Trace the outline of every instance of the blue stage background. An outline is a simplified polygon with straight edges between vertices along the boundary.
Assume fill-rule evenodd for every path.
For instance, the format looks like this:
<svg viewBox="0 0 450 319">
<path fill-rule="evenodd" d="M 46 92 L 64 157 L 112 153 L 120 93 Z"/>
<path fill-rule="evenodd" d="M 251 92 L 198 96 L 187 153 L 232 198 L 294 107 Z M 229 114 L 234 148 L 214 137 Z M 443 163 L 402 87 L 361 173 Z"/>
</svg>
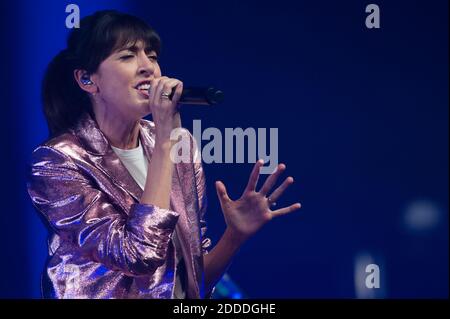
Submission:
<svg viewBox="0 0 450 319">
<path fill-rule="evenodd" d="M 215 108 L 185 107 L 182 122 L 191 129 L 193 119 L 202 119 L 202 127 L 233 128 L 279 128 L 279 161 L 287 164 L 287 172 L 297 180 L 279 205 L 300 201 L 304 205 L 300 211 L 273 221 L 242 248 L 228 273 L 245 298 L 367 298 L 448 297 L 448 105 L 448 1 L 376 1 L 381 11 L 381 29 L 365 28 L 365 1 L 176 1 L 79 1 L 75 1 L 84 16 L 101 9 L 116 9 L 140 16 L 158 31 L 162 39 L 161 68 L 166 75 L 182 79 L 186 85 L 215 84 L 227 94 L 225 103 Z M 39 280 L 46 255 L 46 232 L 26 193 L 25 176 L 32 149 L 48 137 L 40 101 L 40 85 L 44 70 L 51 58 L 64 47 L 68 30 L 65 25 L 67 1 L 18 1 L 1 1 L 2 118 L 1 133 L 3 137 L 0 232 L 0 298 L 40 298 Z M 216 243 L 225 227 L 215 194 L 214 180 L 223 180 L 232 196 L 239 197 L 253 164 L 207 164 L 206 168 L 209 202 L 209 235 Z M 380 290 L 361 292 L 357 286 L 359 264 L 369 260 L 379 265 L 382 277 Z"/>
</svg>

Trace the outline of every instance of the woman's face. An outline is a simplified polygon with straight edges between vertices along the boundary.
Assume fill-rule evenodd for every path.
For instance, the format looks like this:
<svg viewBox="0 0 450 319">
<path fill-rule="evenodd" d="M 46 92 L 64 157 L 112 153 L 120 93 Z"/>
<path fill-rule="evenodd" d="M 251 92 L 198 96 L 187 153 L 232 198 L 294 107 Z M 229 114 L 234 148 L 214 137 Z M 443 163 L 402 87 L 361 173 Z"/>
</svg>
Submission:
<svg viewBox="0 0 450 319">
<path fill-rule="evenodd" d="M 91 79 L 97 87 L 97 91 L 95 98 L 98 107 L 105 108 L 106 113 L 110 115 L 123 117 L 133 119 L 139 119 L 149 114 L 148 85 L 153 78 L 161 77 L 161 71 L 157 59 L 157 55 L 155 51 L 150 51 L 144 47 L 144 42 L 137 42 L 135 46 L 122 49 L 114 52 L 101 63 L 96 73 L 91 75 Z"/>
</svg>

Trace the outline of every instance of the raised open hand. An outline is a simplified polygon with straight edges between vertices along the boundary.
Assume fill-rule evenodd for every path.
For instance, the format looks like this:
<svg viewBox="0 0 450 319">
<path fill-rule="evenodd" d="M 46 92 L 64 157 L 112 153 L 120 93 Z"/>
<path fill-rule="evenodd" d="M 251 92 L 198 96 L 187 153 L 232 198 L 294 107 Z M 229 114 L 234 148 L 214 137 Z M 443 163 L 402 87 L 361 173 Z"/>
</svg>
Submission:
<svg viewBox="0 0 450 319">
<path fill-rule="evenodd" d="M 295 180 L 291 177 L 286 178 L 281 185 L 277 188 L 268 197 L 268 194 L 275 184 L 278 178 L 287 167 L 283 164 L 279 164 L 275 172 L 268 177 L 259 191 L 256 191 L 256 186 L 259 178 L 260 168 L 263 164 L 263 160 L 259 160 L 255 164 L 246 187 L 241 197 L 234 201 L 230 199 L 227 193 L 225 185 L 219 181 L 216 182 L 216 188 L 218 196 L 224 216 L 228 229 L 237 239 L 245 241 L 255 233 L 265 224 L 273 218 L 293 212 L 301 207 L 300 203 L 296 203 L 289 206 L 273 210 L 271 209 L 289 185 Z"/>
</svg>

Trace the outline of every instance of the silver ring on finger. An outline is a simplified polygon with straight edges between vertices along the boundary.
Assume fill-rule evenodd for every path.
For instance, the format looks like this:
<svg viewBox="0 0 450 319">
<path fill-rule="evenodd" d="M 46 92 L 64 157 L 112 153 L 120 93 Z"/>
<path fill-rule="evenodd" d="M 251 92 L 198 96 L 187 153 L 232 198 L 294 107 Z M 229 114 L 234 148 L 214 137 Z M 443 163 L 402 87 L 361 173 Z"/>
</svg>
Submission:
<svg viewBox="0 0 450 319">
<path fill-rule="evenodd" d="M 166 99 L 171 99 L 169 98 L 170 94 L 171 93 L 166 92 L 162 92 L 161 94 L 161 98 Z"/>
</svg>

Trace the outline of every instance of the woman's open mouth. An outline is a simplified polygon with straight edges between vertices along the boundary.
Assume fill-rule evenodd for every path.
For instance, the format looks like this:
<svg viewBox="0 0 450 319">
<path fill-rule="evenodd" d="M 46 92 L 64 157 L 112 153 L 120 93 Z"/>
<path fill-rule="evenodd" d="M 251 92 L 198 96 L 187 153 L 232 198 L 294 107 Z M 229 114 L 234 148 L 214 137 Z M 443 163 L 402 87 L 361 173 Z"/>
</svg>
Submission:
<svg viewBox="0 0 450 319">
<path fill-rule="evenodd" d="M 150 87 L 150 83 L 143 83 L 139 85 L 135 88 L 135 89 L 139 91 L 144 97 L 149 98 L 149 94 L 148 91 Z"/>
</svg>

